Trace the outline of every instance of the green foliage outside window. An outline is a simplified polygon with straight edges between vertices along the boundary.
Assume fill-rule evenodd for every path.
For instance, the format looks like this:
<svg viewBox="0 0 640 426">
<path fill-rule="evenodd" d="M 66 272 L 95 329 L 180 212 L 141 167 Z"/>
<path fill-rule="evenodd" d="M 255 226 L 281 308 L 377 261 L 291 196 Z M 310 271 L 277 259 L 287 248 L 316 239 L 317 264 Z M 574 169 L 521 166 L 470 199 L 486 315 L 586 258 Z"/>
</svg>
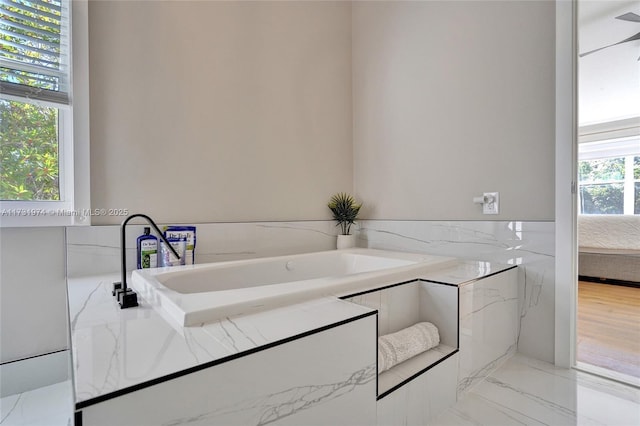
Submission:
<svg viewBox="0 0 640 426">
<path fill-rule="evenodd" d="M 593 185 L 581 185 L 580 189 L 581 205 L 581 212 L 584 214 L 624 214 L 624 199 L 623 184 L 595 184 Z"/>
<path fill-rule="evenodd" d="M 19 102 L 0 100 L 0 200 L 59 200 L 58 133 L 58 109 L 40 106 Z"/>
<path fill-rule="evenodd" d="M 625 176 L 625 163 L 624 158 L 613 158 L 611 159 L 601 159 L 582 161 L 579 162 L 579 169 L 581 212 L 583 214 L 624 214 L 624 186 L 622 182 Z"/>
<path fill-rule="evenodd" d="M 625 157 L 612 158 L 579 161 L 580 201 L 580 214 L 624 214 Z M 633 182 L 634 195 L 633 214 L 640 214 L 640 156 L 634 156 L 633 161 Z"/>
<path fill-rule="evenodd" d="M 60 200 L 59 171 L 58 109 L 0 98 L 0 200 Z M 0 81 L 8 83 L 54 91 L 60 90 L 60 77 L 56 73 L 61 67 L 61 51 L 62 5 L 59 0 L 42 0 L 34 1 L 13 0 L 0 3 L 0 57 L 7 60 L 0 69 Z M 22 64 L 29 66 L 32 70 L 23 69 Z"/>
<path fill-rule="evenodd" d="M 580 182 L 594 182 L 619 181 L 624 180 L 625 168 L 624 158 L 613 158 L 611 159 L 603 159 L 580 161 L 579 166 L 579 178 Z"/>
</svg>

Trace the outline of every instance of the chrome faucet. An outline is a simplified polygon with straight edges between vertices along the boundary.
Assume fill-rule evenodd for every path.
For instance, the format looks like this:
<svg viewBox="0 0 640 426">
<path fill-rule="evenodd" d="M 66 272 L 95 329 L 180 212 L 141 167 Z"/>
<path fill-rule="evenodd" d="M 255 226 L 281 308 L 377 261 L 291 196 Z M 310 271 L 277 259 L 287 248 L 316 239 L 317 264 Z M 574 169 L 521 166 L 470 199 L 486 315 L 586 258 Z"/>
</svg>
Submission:
<svg viewBox="0 0 640 426">
<path fill-rule="evenodd" d="M 180 257 L 174 248 L 167 240 L 162 232 L 153 220 L 149 216 L 142 214 L 134 214 L 127 217 L 121 224 L 121 282 L 113 282 L 113 288 L 112 295 L 115 296 L 122 309 L 138 306 L 137 295 L 132 289 L 127 287 L 126 277 L 127 273 L 126 266 L 126 226 L 129 221 L 137 217 L 142 217 L 151 225 L 158 234 L 162 240 L 177 258 L 180 259 Z"/>
</svg>

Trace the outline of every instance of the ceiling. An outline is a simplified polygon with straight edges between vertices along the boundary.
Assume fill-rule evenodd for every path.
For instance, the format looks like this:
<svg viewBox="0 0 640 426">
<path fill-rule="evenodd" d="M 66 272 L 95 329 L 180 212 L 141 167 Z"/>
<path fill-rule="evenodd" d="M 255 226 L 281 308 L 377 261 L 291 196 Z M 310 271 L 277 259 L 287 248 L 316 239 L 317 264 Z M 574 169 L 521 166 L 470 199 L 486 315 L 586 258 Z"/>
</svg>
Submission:
<svg viewBox="0 0 640 426">
<path fill-rule="evenodd" d="M 633 41 L 611 47 L 578 59 L 579 87 L 579 125 L 598 123 L 640 116 L 640 41 Z M 585 0 L 578 0 L 578 52 L 582 53 L 621 41 L 640 32 L 640 23 L 619 20 L 614 18 L 628 12 L 632 12 L 640 15 L 640 0 L 601 0 L 597 1 Z"/>
</svg>

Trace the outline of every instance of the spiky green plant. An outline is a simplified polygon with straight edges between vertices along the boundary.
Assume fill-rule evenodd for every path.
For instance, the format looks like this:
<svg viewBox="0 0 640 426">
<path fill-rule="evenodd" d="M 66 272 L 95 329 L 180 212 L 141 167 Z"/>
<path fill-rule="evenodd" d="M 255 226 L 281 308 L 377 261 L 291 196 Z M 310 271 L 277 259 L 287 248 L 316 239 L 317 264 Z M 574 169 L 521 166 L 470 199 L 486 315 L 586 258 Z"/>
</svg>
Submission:
<svg viewBox="0 0 640 426">
<path fill-rule="evenodd" d="M 332 211 L 334 219 L 338 222 L 336 226 L 340 226 L 341 228 L 342 235 L 349 235 L 351 226 L 355 221 L 362 205 L 356 203 L 354 198 L 350 195 L 345 193 L 336 193 L 330 200 L 328 204 L 329 209 Z"/>
</svg>

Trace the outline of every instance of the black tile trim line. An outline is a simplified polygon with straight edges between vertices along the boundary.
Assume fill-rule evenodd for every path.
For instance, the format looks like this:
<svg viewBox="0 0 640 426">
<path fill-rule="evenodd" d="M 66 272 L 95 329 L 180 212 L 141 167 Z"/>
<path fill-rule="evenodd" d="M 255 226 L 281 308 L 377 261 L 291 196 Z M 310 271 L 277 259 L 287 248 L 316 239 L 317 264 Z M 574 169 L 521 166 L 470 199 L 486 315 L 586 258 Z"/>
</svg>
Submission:
<svg viewBox="0 0 640 426">
<path fill-rule="evenodd" d="M 253 348 L 215 360 L 172 373 L 131 386 L 79 402 L 75 404 L 75 409 L 78 410 L 115 398 L 165 382 L 237 359 L 246 356 L 284 344 L 325 331 L 372 316 L 377 315 L 377 309 L 372 311 L 327 325 L 261 346 Z"/>
<path fill-rule="evenodd" d="M 616 285 L 629 287 L 640 288 L 640 282 L 622 280 L 605 278 L 585 276 L 579 274 L 578 280 L 581 281 L 592 282 L 602 284 Z"/>
<path fill-rule="evenodd" d="M 424 282 L 428 282 L 445 285 L 456 286 L 464 286 L 469 284 L 474 283 L 483 279 L 491 277 L 510 270 L 514 269 L 518 267 L 518 265 L 512 265 L 507 268 L 476 278 L 456 284 L 449 283 L 421 278 L 420 280 Z"/>
<path fill-rule="evenodd" d="M 406 281 L 360 292 L 340 297 L 343 300 L 350 298 L 399 286 L 415 282 L 427 282 L 450 286 L 458 288 L 457 301 L 457 311 L 456 315 L 457 319 L 457 347 L 450 353 L 433 363 L 379 395 L 379 381 L 376 377 L 376 400 L 379 400 L 408 383 L 432 368 L 436 366 L 450 357 L 459 352 L 460 329 L 459 324 L 460 299 L 459 292 L 460 292 L 459 285 L 441 282 L 431 281 L 423 279 L 417 278 Z M 477 280 L 491 276 L 517 267 L 517 265 L 516 265 L 504 270 L 490 274 Z M 376 355 L 376 372 L 378 369 L 378 360 Z M 378 335 L 378 325 L 376 320 L 376 335 Z M 376 311 L 376 317 L 378 314 L 377 309 Z"/>
<path fill-rule="evenodd" d="M 443 357 L 439 360 L 431 364 L 408 378 L 396 385 L 381 394 L 377 396 L 377 400 L 381 399 L 403 386 L 416 378 L 431 369 L 438 365 L 452 356 L 459 352 L 459 349 L 455 349 L 455 350 Z"/>
<path fill-rule="evenodd" d="M 1 365 L 7 365 L 13 363 L 24 361 L 28 360 L 42 357 L 55 354 L 62 352 L 70 352 L 70 350 L 68 349 L 61 349 L 54 351 L 50 352 L 27 357 L 14 360 L 1 363 L 0 364 Z"/>
<path fill-rule="evenodd" d="M 458 287 L 457 292 L 457 304 L 456 321 L 457 331 L 456 344 L 456 348 L 460 349 L 460 287 Z"/>
<path fill-rule="evenodd" d="M 378 349 L 378 345 L 379 327 L 378 322 L 379 324 L 379 314 L 377 310 L 376 311 L 376 336 L 375 340 L 376 352 L 375 359 L 376 357 L 376 383 L 375 394 L 377 398 L 377 396 L 379 392 L 379 385 L 378 374 L 379 368 Z"/>
<path fill-rule="evenodd" d="M 412 279 L 398 283 L 396 283 L 375 288 L 339 297 L 340 299 L 345 300 L 349 298 L 355 297 L 370 293 L 379 291 L 414 282 L 421 281 L 418 277 L 414 279 Z"/>
<path fill-rule="evenodd" d="M 83 424 L 83 418 L 82 411 L 75 411 L 74 416 L 74 426 L 82 426 Z"/>
</svg>

